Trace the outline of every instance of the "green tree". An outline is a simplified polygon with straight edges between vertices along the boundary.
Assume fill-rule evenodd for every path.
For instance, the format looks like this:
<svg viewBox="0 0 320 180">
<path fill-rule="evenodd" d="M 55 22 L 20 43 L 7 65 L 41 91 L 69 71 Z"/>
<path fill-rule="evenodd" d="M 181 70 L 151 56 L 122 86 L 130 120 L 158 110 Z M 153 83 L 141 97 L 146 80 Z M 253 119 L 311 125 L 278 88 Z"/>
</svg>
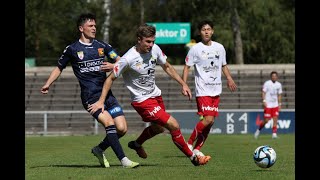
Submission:
<svg viewBox="0 0 320 180">
<path fill-rule="evenodd" d="M 250 64 L 285 63 L 295 63 L 295 0 L 243 0 L 239 1 L 235 0 L 187 0 L 110 0 L 111 4 L 110 9 L 109 39 L 109 43 L 122 55 L 135 44 L 136 40 L 135 30 L 141 23 L 148 22 L 191 22 L 191 38 L 200 41 L 200 39 L 197 29 L 197 25 L 199 21 L 206 19 L 213 20 L 215 33 L 212 39 L 224 45 L 227 53 L 227 62 L 230 64 L 242 63 L 242 61 L 235 58 L 243 58 L 243 64 Z M 75 21 L 79 14 L 85 12 L 94 12 L 97 16 L 97 38 L 103 39 L 103 24 L 106 18 L 106 9 L 104 9 L 104 0 L 66 0 L 62 1 L 56 0 L 49 0 L 45 1 L 37 0 L 29 0 L 25 2 L 26 6 L 25 27 L 25 57 L 36 57 L 37 65 L 55 64 L 64 47 L 74 41 L 77 37 Z M 183 64 L 187 51 L 184 44 L 161 44 L 160 46 L 167 55 L 172 64 Z M 52 58 L 50 62 L 46 61 L 46 58 Z"/>
<path fill-rule="evenodd" d="M 25 5 L 25 57 L 35 57 L 37 65 L 51 65 L 56 64 L 57 60 L 65 47 L 74 41 L 78 37 L 76 23 L 76 19 L 79 14 L 86 12 L 95 12 L 98 19 L 97 25 L 99 30 L 103 22 L 99 20 L 99 16 L 104 16 L 103 8 L 99 5 L 103 0 L 92 1 L 90 4 L 87 0 L 77 0 L 79 1 L 67 0 L 62 1 L 56 0 L 48 0 L 44 1 L 38 0 L 26 0 Z M 97 37 L 102 37 L 102 34 L 98 32 Z"/>
<path fill-rule="evenodd" d="M 263 1 L 248 1 L 246 9 L 241 11 L 245 14 L 245 19 L 243 22 L 243 36 L 245 59 L 246 64 L 252 64 L 250 63 L 261 64 L 284 63 L 295 63 L 295 57 L 295 10 L 294 1 L 277 1 L 273 0 L 269 1 L 265 0 Z"/>
</svg>

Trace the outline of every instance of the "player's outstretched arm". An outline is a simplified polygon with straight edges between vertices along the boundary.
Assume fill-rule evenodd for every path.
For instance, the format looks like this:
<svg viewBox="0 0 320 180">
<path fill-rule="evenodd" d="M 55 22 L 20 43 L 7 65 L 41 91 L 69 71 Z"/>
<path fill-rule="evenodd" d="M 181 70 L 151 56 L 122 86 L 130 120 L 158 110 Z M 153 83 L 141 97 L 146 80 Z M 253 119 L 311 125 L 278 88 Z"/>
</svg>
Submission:
<svg viewBox="0 0 320 180">
<path fill-rule="evenodd" d="M 107 95 L 112 86 L 113 82 L 116 78 L 114 75 L 114 73 L 110 73 L 104 83 L 101 95 L 98 101 L 93 104 L 89 104 L 88 107 L 89 112 L 90 110 L 90 114 L 91 114 L 95 113 L 98 109 L 102 109 L 102 112 L 104 112 L 104 103 Z"/>
<path fill-rule="evenodd" d="M 186 65 L 184 65 L 184 67 L 182 77 L 183 81 L 187 83 L 188 76 L 189 74 L 190 66 Z"/>
<path fill-rule="evenodd" d="M 191 91 L 188 85 L 183 80 L 176 71 L 174 67 L 168 62 L 164 63 L 166 64 L 161 65 L 161 66 L 166 73 L 171 77 L 177 81 L 182 87 L 182 93 L 184 96 L 188 96 L 190 101 L 192 97 L 192 95 Z"/>
<path fill-rule="evenodd" d="M 279 109 L 278 109 L 280 112 L 281 108 L 282 102 L 281 104 L 282 100 L 282 97 L 280 93 L 278 96 L 278 105 Z"/>
<path fill-rule="evenodd" d="M 44 85 L 42 86 L 41 90 L 40 90 L 42 94 L 47 94 L 49 90 L 50 85 L 59 77 L 62 72 L 58 67 L 55 67 L 52 71 L 48 79 Z"/>
<path fill-rule="evenodd" d="M 237 87 L 237 86 L 234 81 L 228 68 L 227 65 L 223 65 L 225 66 L 222 66 L 222 70 L 227 79 L 227 85 L 229 89 L 229 90 L 234 91 L 236 91 Z"/>
</svg>

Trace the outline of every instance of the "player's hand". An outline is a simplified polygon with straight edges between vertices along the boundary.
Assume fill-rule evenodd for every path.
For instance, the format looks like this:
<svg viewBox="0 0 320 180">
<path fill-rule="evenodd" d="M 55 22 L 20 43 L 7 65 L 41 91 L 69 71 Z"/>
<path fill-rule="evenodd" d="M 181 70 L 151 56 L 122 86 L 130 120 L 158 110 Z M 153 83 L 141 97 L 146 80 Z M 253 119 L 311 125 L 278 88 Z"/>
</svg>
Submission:
<svg viewBox="0 0 320 180">
<path fill-rule="evenodd" d="M 44 85 L 41 89 L 42 90 L 40 90 L 42 94 L 47 94 L 49 90 L 49 86 L 48 85 Z"/>
<path fill-rule="evenodd" d="M 114 64 L 107 62 L 103 62 L 101 66 L 100 67 L 101 71 L 108 72 L 112 71 L 114 66 Z"/>
<path fill-rule="evenodd" d="M 230 91 L 236 91 L 237 87 L 235 83 L 232 79 L 228 79 L 227 81 L 227 85 Z"/>
<path fill-rule="evenodd" d="M 192 94 L 190 89 L 187 85 L 183 85 L 185 86 L 182 86 L 182 93 L 184 96 L 188 96 L 190 101 L 192 98 Z"/>
<path fill-rule="evenodd" d="M 102 113 L 104 112 L 104 103 L 100 103 L 98 100 L 97 102 L 93 104 L 89 104 L 88 107 L 88 111 L 89 111 L 91 115 L 95 113 L 97 110 L 101 109 Z"/>
<path fill-rule="evenodd" d="M 267 103 L 265 102 L 263 102 L 264 109 L 265 108 L 267 107 Z"/>
</svg>

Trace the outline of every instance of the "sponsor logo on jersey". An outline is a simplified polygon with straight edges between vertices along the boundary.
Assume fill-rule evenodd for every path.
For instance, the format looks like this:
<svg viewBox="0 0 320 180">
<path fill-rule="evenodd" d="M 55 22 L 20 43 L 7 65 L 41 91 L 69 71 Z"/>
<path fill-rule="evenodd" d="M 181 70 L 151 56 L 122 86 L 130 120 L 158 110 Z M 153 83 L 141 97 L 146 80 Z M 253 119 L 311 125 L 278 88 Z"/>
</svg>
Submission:
<svg viewBox="0 0 320 180">
<path fill-rule="evenodd" d="M 80 60 L 81 58 L 81 61 L 84 57 L 84 55 L 83 51 L 78 51 L 77 54 Z"/>
<path fill-rule="evenodd" d="M 219 51 L 216 51 L 215 58 L 218 59 L 219 59 L 220 56 Z"/>
<path fill-rule="evenodd" d="M 98 48 L 98 52 L 99 56 L 104 56 L 104 49 L 102 48 Z"/>
<path fill-rule="evenodd" d="M 78 66 L 80 70 L 81 73 L 88 72 L 100 71 L 100 66 L 103 62 L 103 58 L 98 59 L 93 61 L 93 60 L 82 61 L 78 62 Z"/>
<path fill-rule="evenodd" d="M 151 57 L 150 62 L 153 66 L 154 65 L 156 64 L 156 58 L 155 57 Z"/>
<path fill-rule="evenodd" d="M 201 52 L 201 56 L 203 59 L 207 59 L 207 58 L 209 54 L 210 53 L 208 53 L 204 51 Z"/>
<path fill-rule="evenodd" d="M 141 69 L 142 67 L 142 63 L 138 61 L 137 61 L 135 65 L 137 69 Z"/>
<path fill-rule="evenodd" d="M 219 67 L 215 65 L 213 66 L 203 66 L 203 71 L 207 73 L 215 70 L 219 69 Z"/>
<path fill-rule="evenodd" d="M 211 106 L 213 107 L 209 106 L 203 106 L 202 104 L 202 111 L 218 111 L 218 107 L 217 107 Z"/>
<path fill-rule="evenodd" d="M 156 116 L 154 115 L 161 110 L 161 107 L 159 106 L 158 106 L 154 107 L 154 109 L 150 112 L 149 110 L 149 114 L 152 116 Z"/>
</svg>

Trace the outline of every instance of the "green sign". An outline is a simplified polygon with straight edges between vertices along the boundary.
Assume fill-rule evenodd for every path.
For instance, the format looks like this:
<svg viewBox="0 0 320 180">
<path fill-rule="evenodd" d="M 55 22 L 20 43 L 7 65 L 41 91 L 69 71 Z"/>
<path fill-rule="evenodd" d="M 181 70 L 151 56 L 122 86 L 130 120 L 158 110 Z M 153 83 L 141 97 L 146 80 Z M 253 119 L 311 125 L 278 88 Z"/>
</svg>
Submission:
<svg viewBox="0 0 320 180">
<path fill-rule="evenodd" d="M 25 58 L 25 68 L 34 67 L 35 67 L 35 58 Z"/>
<path fill-rule="evenodd" d="M 154 26 L 156 29 L 156 38 L 155 43 L 158 44 L 184 44 L 189 43 L 190 39 L 190 31 L 191 33 L 190 23 L 184 23 L 178 22 L 180 23 L 147 23 L 150 25 Z"/>
</svg>

